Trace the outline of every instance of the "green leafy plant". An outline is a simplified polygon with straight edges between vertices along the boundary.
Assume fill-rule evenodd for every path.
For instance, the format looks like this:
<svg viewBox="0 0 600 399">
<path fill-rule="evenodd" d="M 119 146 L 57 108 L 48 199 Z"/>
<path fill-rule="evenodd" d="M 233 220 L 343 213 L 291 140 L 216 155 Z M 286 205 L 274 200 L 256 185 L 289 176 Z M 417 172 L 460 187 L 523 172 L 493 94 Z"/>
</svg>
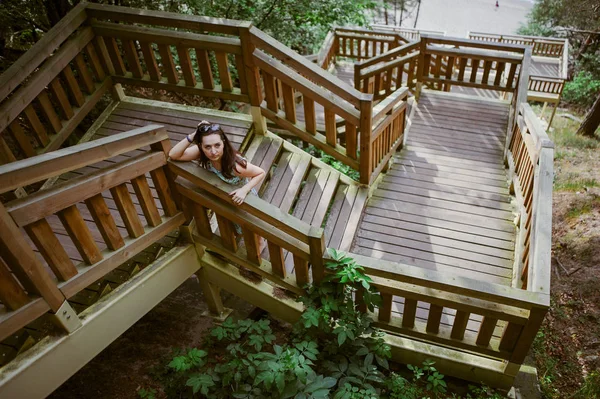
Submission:
<svg viewBox="0 0 600 399">
<path fill-rule="evenodd" d="M 165 389 L 169 397 L 272 398 L 308 399 L 313 398 L 366 399 L 385 397 L 393 399 L 416 399 L 426 392 L 435 395 L 445 392 L 444 376 L 435 369 L 431 361 L 424 362 L 422 368 L 409 366 L 415 375 L 411 382 L 389 371 L 390 348 L 383 339 L 383 334 L 372 325 L 372 319 L 364 309 L 373 312 L 381 303 L 381 297 L 362 267 L 352 258 L 341 252 L 331 250 L 325 266 L 328 272 L 320 283 L 306 287 L 306 294 L 298 300 L 306 307 L 285 343 L 279 342 L 267 319 L 257 321 L 228 319 L 222 324 L 212 329 L 209 338 L 212 353 L 195 348 L 177 352 L 167 366 L 174 389 Z"/>
<path fill-rule="evenodd" d="M 358 171 L 348 166 L 337 160 L 333 157 L 324 153 L 323 151 L 317 148 L 312 145 L 306 147 L 305 151 L 315 157 L 319 158 L 323 162 L 331 166 L 338 171 L 353 179 L 358 181 L 360 179 L 360 175 Z"/>
<path fill-rule="evenodd" d="M 586 108 L 592 105 L 597 96 L 600 91 L 600 80 L 595 78 L 594 77 L 591 72 L 585 71 L 581 71 L 574 77 L 572 81 L 566 83 L 563 92 L 563 100 L 568 103 L 571 104 Z"/>
<path fill-rule="evenodd" d="M 149 389 L 142 388 L 137 391 L 138 395 L 141 399 L 155 399 L 157 391 L 156 390 L 152 388 L 147 388 Z"/>
</svg>

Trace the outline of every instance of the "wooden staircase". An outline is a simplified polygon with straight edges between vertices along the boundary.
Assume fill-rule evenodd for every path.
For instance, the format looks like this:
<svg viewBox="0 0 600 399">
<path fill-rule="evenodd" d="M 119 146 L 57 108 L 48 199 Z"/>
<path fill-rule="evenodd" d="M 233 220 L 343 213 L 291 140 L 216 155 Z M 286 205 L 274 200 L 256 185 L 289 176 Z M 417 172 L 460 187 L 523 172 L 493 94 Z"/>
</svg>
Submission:
<svg viewBox="0 0 600 399">
<path fill-rule="evenodd" d="M 287 141 L 270 133 L 264 136 L 253 135 L 245 154 L 252 163 L 261 167 L 267 172 L 267 176 L 259 188 L 259 194 L 262 199 L 312 226 L 324 228 L 327 247 L 346 251 L 350 250 L 368 195 L 368 189 Z M 293 255 L 284 250 L 284 260 L 287 273 L 293 273 Z M 269 261 L 269 252 L 265 247 L 260 255 Z"/>
</svg>

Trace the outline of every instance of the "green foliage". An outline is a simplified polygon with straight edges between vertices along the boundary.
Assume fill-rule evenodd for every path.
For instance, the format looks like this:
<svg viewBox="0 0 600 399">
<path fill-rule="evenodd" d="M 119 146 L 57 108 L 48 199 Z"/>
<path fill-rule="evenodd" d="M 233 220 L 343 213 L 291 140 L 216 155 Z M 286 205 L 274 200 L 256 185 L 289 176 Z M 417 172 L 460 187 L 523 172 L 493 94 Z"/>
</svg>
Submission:
<svg viewBox="0 0 600 399">
<path fill-rule="evenodd" d="M 155 397 L 157 391 L 156 390 L 151 388 L 147 389 L 146 389 L 143 388 L 138 390 L 138 397 L 142 399 L 155 399 L 156 395 Z"/>
<path fill-rule="evenodd" d="M 345 253 L 330 250 L 330 260 L 326 262 L 327 274 L 321 283 L 308 286 L 305 295 L 298 300 L 306 307 L 285 343 L 278 342 L 268 320 L 226 320 L 223 324 L 212 329 L 207 347 L 211 346 L 211 354 L 196 348 L 177 352 L 167 366 L 170 382 L 165 391 L 169 397 L 276 398 L 315 399 L 319 398 L 370 399 L 385 397 L 392 399 L 415 399 L 429 393 L 436 397 L 445 391 L 444 376 L 435 369 L 431 361 L 424 362 L 421 368 L 409 366 L 414 374 L 412 383 L 395 373 L 389 373 L 390 346 L 386 344 L 380 331 L 372 326 L 372 321 L 368 313 L 359 310 L 359 304 L 372 312 L 381 304 L 381 297 L 360 265 Z"/>
<path fill-rule="evenodd" d="M 359 182 L 360 176 L 358 171 L 348 166 L 337 160 L 333 156 L 328 155 L 321 150 L 317 148 L 312 145 L 310 145 L 304 150 L 313 156 L 320 159 L 323 162 L 331 166 L 338 171 L 355 180 Z"/>
<path fill-rule="evenodd" d="M 600 91 L 600 79 L 595 79 L 591 72 L 581 71 L 576 75 L 572 81 L 566 83 L 563 92 L 563 100 L 570 104 L 586 108 L 592 105 Z"/>
<path fill-rule="evenodd" d="M 575 396 L 576 399 L 600 399 L 600 373 L 596 370 L 587 375 L 580 389 Z"/>
</svg>

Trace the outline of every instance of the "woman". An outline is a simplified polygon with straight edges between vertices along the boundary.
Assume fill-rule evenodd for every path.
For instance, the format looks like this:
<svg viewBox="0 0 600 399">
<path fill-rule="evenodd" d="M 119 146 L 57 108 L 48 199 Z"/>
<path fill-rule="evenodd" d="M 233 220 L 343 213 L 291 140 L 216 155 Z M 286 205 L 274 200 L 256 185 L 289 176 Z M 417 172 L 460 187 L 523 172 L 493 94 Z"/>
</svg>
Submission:
<svg viewBox="0 0 600 399">
<path fill-rule="evenodd" d="M 183 161 L 198 160 L 201 166 L 214 173 L 225 182 L 238 187 L 229 194 L 236 205 L 241 205 L 250 191 L 257 196 L 256 186 L 265 178 L 265 171 L 259 167 L 251 164 L 237 151 L 233 147 L 225 134 L 218 124 L 212 124 L 204 120 L 198 124 L 196 131 L 174 146 L 169 153 L 169 157 L 174 160 Z"/>
</svg>

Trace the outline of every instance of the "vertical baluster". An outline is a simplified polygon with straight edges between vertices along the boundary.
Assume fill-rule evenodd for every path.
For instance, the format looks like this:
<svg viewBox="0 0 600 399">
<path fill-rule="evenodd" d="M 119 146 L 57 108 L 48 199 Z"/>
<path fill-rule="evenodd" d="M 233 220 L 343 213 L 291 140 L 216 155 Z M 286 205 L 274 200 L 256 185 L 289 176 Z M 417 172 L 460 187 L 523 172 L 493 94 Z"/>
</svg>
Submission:
<svg viewBox="0 0 600 399">
<path fill-rule="evenodd" d="M 84 261 L 90 265 L 96 263 L 102 259 L 102 255 L 97 246 L 93 238 L 89 229 L 76 206 L 73 205 L 59 212 L 58 215 L 67 232 L 68 233 Z"/>
<path fill-rule="evenodd" d="M 443 308 L 444 307 L 434 304 L 430 304 L 429 314 L 428 316 L 426 330 L 429 333 L 438 334 L 439 330 Z"/>
<path fill-rule="evenodd" d="M 0 134 L 0 161 L 2 165 L 14 162 L 17 160 L 15 156 L 12 152 L 10 148 L 2 136 Z"/>
<path fill-rule="evenodd" d="M 162 223 L 162 219 L 160 215 L 147 180 L 145 175 L 142 175 L 130 180 L 138 199 L 144 215 L 149 225 L 153 227 L 160 225 Z"/>
<path fill-rule="evenodd" d="M 62 124 L 60 119 L 49 98 L 47 91 L 45 89 L 40 92 L 37 98 L 38 103 L 46 120 L 50 123 L 54 132 L 57 133 L 62 129 Z"/>
<path fill-rule="evenodd" d="M 250 230 L 246 228 L 242 228 L 245 246 L 248 260 L 257 265 L 261 265 L 262 259 L 260 253 L 260 238 L 257 234 Z"/>
<path fill-rule="evenodd" d="M 248 94 L 248 85 L 243 58 L 241 55 L 237 54 L 233 57 L 235 58 L 235 63 L 236 69 L 238 73 L 238 77 L 240 86 L 241 93 L 244 94 Z"/>
<path fill-rule="evenodd" d="M 39 119 L 32 105 L 30 103 L 24 110 L 26 119 L 32 129 L 34 133 L 36 138 L 41 146 L 44 147 L 49 144 L 49 139 L 45 128 Z"/>
<path fill-rule="evenodd" d="M 169 83 L 173 84 L 177 84 L 179 80 L 179 77 L 176 70 L 170 46 L 166 44 L 158 44 L 160 57 L 161 57 L 161 63 L 163 67 L 163 72 L 167 77 Z"/>
<path fill-rule="evenodd" d="M 268 247 L 269 257 L 271 263 L 272 269 L 274 274 L 282 278 L 286 277 L 287 272 L 286 271 L 283 252 L 283 249 L 270 241 L 267 242 Z"/>
<path fill-rule="evenodd" d="M 278 107 L 276 90 L 276 86 L 274 77 L 267 72 L 263 71 L 263 78 L 265 94 L 268 109 L 274 112 L 278 112 Z"/>
<path fill-rule="evenodd" d="M 214 89 L 214 81 L 209 58 L 207 50 L 195 48 L 199 71 L 202 82 L 203 88 L 211 90 Z"/>
<path fill-rule="evenodd" d="M 293 88 L 282 81 L 282 88 L 285 114 L 287 120 L 295 124 L 297 120 L 296 117 L 296 110 L 294 94 Z"/>
<path fill-rule="evenodd" d="M 325 118 L 326 140 L 328 145 L 335 147 L 337 144 L 337 130 L 335 117 L 335 113 L 329 109 L 325 108 L 324 112 Z"/>
<path fill-rule="evenodd" d="M 125 51 L 125 53 L 128 64 L 129 69 L 132 73 L 135 78 L 142 79 L 143 73 L 139 60 L 137 49 L 134 40 L 123 40 L 122 45 Z"/>
<path fill-rule="evenodd" d="M 458 310 L 456 314 L 454 322 L 451 333 L 451 338 L 461 340 L 463 340 L 466 329 L 468 321 L 469 321 L 470 313 Z"/>
<path fill-rule="evenodd" d="M 310 260 L 312 271 L 313 283 L 320 283 L 324 277 L 325 269 L 323 256 L 326 246 L 323 230 L 312 226 L 309 232 L 309 240 Z"/>
<path fill-rule="evenodd" d="M 485 60 L 484 63 L 484 67 L 482 79 L 481 83 L 483 84 L 487 84 L 488 82 L 490 72 L 492 67 L 493 61 L 487 60 Z"/>
<path fill-rule="evenodd" d="M 116 75 L 124 76 L 126 71 L 124 63 L 122 58 L 120 52 L 117 42 L 115 38 L 105 38 L 105 42 L 110 58 L 115 70 Z"/>
<path fill-rule="evenodd" d="M 148 42 L 144 42 L 140 41 L 140 45 L 146 67 L 151 80 L 156 81 L 160 81 L 161 75 L 157 63 L 153 48 L 152 49 L 152 44 Z"/>
<path fill-rule="evenodd" d="M 196 79 L 192 67 L 192 65 L 188 49 L 182 46 L 178 46 L 176 47 L 179 58 L 179 61 L 183 74 L 186 86 L 190 86 L 192 87 L 196 86 Z"/>
<path fill-rule="evenodd" d="M 67 89 L 71 98 L 74 102 L 77 107 L 81 107 L 85 103 L 85 99 L 83 94 L 80 88 L 76 78 L 70 66 L 68 64 L 61 73 Z"/>
<path fill-rule="evenodd" d="M 380 322 L 389 323 L 391 319 L 393 296 L 394 295 L 387 293 L 381 293 L 382 300 L 382 304 L 379 310 L 378 319 Z"/>
<path fill-rule="evenodd" d="M 496 75 L 494 83 L 495 86 L 499 86 L 501 82 L 501 78 L 505 68 L 506 64 L 505 62 L 498 62 L 497 64 Z"/>
<path fill-rule="evenodd" d="M 164 214 L 169 217 L 174 216 L 177 212 L 177 206 L 173 199 L 173 194 L 170 187 L 165 174 L 163 168 L 159 168 L 150 172 L 153 182 L 163 209 Z"/>
<path fill-rule="evenodd" d="M 476 344 L 479 346 L 487 347 L 490 341 L 497 323 L 498 319 L 485 316 L 482 321 L 477 335 Z"/>
<path fill-rule="evenodd" d="M 29 301 L 26 293 L 13 276 L 5 262 L 0 257 L 0 301 L 10 310 L 15 310 L 23 306 Z"/>
<path fill-rule="evenodd" d="M 222 90 L 230 92 L 233 88 L 231 77 L 228 66 L 228 60 L 227 53 L 218 51 L 215 51 L 216 61 L 217 59 L 217 64 L 219 72 L 219 77 L 221 82 Z"/>
<path fill-rule="evenodd" d="M 205 238 L 209 239 L 213 239 L 213 233 L 211 227 L 210 221 L 207 213 L 208 209 L 199 204 L 192 202 L 191 210 L 196 223 L 196 230 L 198 234 Z"/>
<path fill-rule="evenodd" d="M 404 303 L 404 307 L 402 319 L 402 327 L 407 328 L 414 328 L 416 314 L 417 306 L 417 301 L 413 299 L 405 298 Z"/>
<path fill-rule="evenodd" d="M 309 280 L 308 265 L 307 261 L 295 255 L 293 256 L 294 268 L 294 272 L 296 277 L 296 281 L 298 285 L 302 287 L 310 282 Z"/>
<path fill-rule="evenodd" d="M 60 281 L 65 281 L 78 274 L 77 270 L 68 255 L 52 230 L 45 218 L 25 226 L 25 230 L 48 264 L 54 273 Z"/>
<path fill-rule="evenodd" d="M 67 120 L 72 118 L 74 116 L 74 112 L 66 94 L 59 79 L 57 77 L 51 81 L 49 88 L 54 97 L 57 101 L 58 107 L 62 118 Z"/>
<path fill-rule="evenodd" d="M 117 227 L 114 219 L 101 193 L 96 195 L 85 200 L 85 203 L 93 219 L 107 246 L 111 250 L 115 250 L 124 246 L 124 241 Z"/>
<path fill-rule="evenodd" d="M 104 71 L 111 75 L 115 75 L 115 69 L 111 61 L 110 54 L 109 56 L 108 50 L 103 37 L 99 36 L 95 36 L 93 41 L 94 47 L 99 58 L 100 63 Z"/>
<path fill-rule="evenodd" d="M 229 250 L 235 252 L 237 251 L 237 243 L 235 235 L 235 228 L 233 222 L 218 214 L 216 215 L 219 228 L 220 237 L 224 246 Z"/>
<path fill-rule="evenodd" d="M 90 42 L 86 47 L 86 54 L 88 55 L 88 59 L 90 67 L 97 81 L 99 82 L 103 81 L 106 75 L 94 46 Z"/>
<path fill-rule="evenodd" d="M 468 58 L 460 58 L 459 63 L 459 72 L 457 80 L 461 82 L 464 81 L 464 77 L 466 66 L 467 66 Z"/>
<path fill-rule="evenodd" d="M 345 126 L 346 153 L 349 157 L 353 159 L 357 159 L 357 137 L 356 126 L 346 121 Z"/>
<path fill-rule="evenodd" d="M 27 157 L 35 156 L 36 153 L 29 139 L 26 135 L 19 123 L 18 118 L 9 125 L 9 129 L 14 139 L 16 140 L 24 154 L 26 158 Z"/>
<path fill-rule="evenodd" d="M 74 66 L 78 74 L 80 80 L 86 93 L 91 94 L 95 91 L 95 86 L 87 65 L 85 61 L 82 53 L 80 53 L 74 58 Z"/>
<path fill-rule="evenodd" d="M 306 131 L 314 136 L 316 133 L 316 122 L 315 109 L 314 100 L 313 100 L 305 95 L 303 95 L 303 99 L 304 117 L 305 121 Z"/>
<path fill-rule="evenodd" d="M 479 66 L 480 60 L 478 59 L 472 59 L 472 68 L 470 78 L 470 82 L 474 83 L 475 81 L 476 83 L 477 73 Z"/>
<path fill-rule="evenodd" d="M 126 184 L 122 184 L 112 188 L 110 190 L 118 210 L 122 218 L 129 235 L 134 238 L 136 238 L 144 234 L 145 231 L 132 200 L 131 195 L 130 195 Z"/>
</svg>

